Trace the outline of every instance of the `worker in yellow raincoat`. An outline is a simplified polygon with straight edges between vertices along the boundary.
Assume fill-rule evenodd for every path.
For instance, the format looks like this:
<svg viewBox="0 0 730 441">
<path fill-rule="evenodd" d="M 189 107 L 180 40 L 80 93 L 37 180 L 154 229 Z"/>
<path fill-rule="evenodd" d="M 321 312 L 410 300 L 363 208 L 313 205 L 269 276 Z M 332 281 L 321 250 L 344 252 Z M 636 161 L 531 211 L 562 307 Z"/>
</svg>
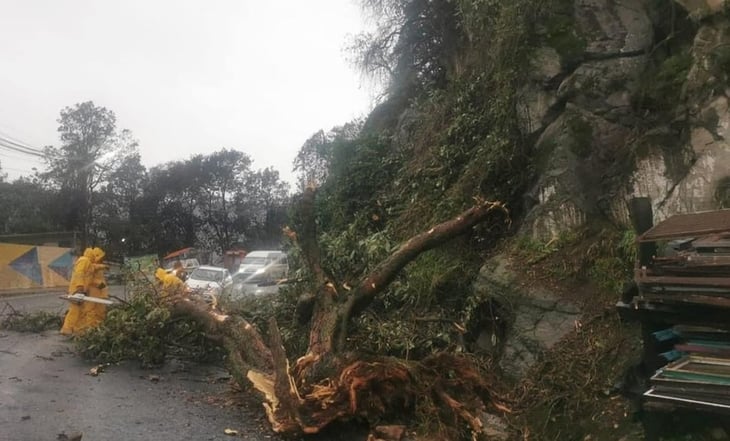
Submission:
<svg viewBox="0 0 730 441">
<path fill-rule="evenodd" d="M 76 261 L 74 265 L 68 289 L 68 294 L 71 295 L 78 292 L 88 294 L 93 280 L 93 264 L 94 254 L 92 248 L 87 248 L 82 255 Z M 63 325 L 60 331 L 61 334 L 66 335 L 76 334 L 80 324 L 82 305 L 77 303 L 71 303 L 65 317 Z"/>
<path fill-rule="evenodd" d="M 105 272 L 109 266 L 103 263 L 105 253 L 101 248 L 95 247 L 92 251 L 93 259 L 92 263 L 93 275 L 91 284 L 87 294 L 88 296 L 98 298 L 109 299 L 109 290 L 105 278 Z M 88 302 L 84 302 L 81 306 L 81 317 L 80 321 L 79 332 L 98 326 L 106 317 L 107 306 L 103 304 Z"/>
<path fill-rule="evenodd" d="M 155 276 L 161 285 L 160 290 L 160 297 L 165 298 L 175 296 L 181 296 L 184 292 L 184 283 L 174 274 L 168 273 L 162 268 L 158 268 L 155 273 Z"/>
</svg>

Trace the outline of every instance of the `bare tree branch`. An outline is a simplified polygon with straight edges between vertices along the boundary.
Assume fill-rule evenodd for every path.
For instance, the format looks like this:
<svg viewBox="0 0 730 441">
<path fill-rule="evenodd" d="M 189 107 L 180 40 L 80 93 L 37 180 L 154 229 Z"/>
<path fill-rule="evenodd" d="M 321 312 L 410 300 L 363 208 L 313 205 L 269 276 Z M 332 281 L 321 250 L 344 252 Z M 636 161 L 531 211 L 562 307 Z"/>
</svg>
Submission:
<svg viewBox="0 0 730 441">
<path fill-rule="evenodd" d="M 377 294 L 387 287 L 404 267 L 422 253 L 438 246 L 453 238 L 465 233 L 474 226 L 483 221 L 493 212 L 497 211 L 507 216 L 508 212 L 505 206 L 500 202 L 481 201 L 478 205 L 474 206 L 452 219 L 437 225 L 425 232 L 413 237 L 403 244 L 369 274 L 359 282 L 350 294 L 341 317 L 341 327 L 338 345 L 340 349 L 345 347 L 346 331 L 347 325 L 351 316 L 362 311 L 370 304 Z"/>
</svg>

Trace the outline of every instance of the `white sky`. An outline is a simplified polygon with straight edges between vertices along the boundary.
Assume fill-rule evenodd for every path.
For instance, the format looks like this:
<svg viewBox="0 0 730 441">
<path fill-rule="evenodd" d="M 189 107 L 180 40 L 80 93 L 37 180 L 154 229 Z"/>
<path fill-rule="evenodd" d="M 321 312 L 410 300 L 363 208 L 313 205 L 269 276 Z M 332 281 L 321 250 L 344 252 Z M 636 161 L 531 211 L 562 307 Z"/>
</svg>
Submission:
<svg viewBox="0 0 730 441">
<path fill-rule="evenodd" d="M 365 27 L 359 6 L 351 0 L 0 0 L 0 131 L 35 147 L 58 145 L 57 120 L 61 108 L 89 100 L 116 112 L 118 129 L 129 128 L 139 141 L 143 163 L 148 166 L 229 147 L 244 151 L 254 159 L 254 168 L 273 166 L 293 185 L 292 162 L 302 142 L 319 129 L 328 129 L 369 112 L 371 98 L 354 67 L 347 62 L 347 38 Z M 11 179 L 37 166 L 32 157 L 0 150 L 0 164 Z"/>
</svg>

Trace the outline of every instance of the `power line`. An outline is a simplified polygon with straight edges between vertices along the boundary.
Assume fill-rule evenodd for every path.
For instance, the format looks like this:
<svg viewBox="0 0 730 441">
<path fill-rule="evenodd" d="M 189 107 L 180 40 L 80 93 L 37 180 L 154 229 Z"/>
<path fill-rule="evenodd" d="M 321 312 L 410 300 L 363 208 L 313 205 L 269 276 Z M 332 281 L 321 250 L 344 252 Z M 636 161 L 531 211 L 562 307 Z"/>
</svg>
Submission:
<svg viewBox="0 0 730 441">
<path fill-rule="evenodd" d="M 25 173 L 35 173 L 35 170 L 28 170 L 15 168 L 11 167 L 7 167 L 3 166 L 1 170 L 0 168 L 0 172 L 5 170 L 16 171 L 14 172 Z"/>
<path fill-rule="evenodd" d="M 21 144 L 17 143 L 2 136 L 0 136 L 0 141 L 7 146 L 25 151 L 29 153 L 44 155 L 43 151 L 33 148 L 25 146 Z"/>
<path fill-rule="evenodd" d="M 36 148 L 21 140 L 10 135 L 0 129 L 0 148 L 6 151 L 10 151 L 14 153 L 19 153 L 45 159 L 45 153 L 40 149 Z"/>
<path fill-rule="evenodd" d="M 45 154 L 39 151 L 18 147 L 6 141 L 4 138 L 0 137 L 0 148 L 3 148 L 7 150 L 10 150 L 21 153 L 35 156 L 40 157 L 45 157 Z"/>
<path fill-rule="evenodd" d="M 11 154 L 7 153 L 7 151 L 0 151 L 0 156 L 7 158 L 19 160 L 24 161 L 34 161 L 39 164 L 43 164 L 45 163 L 44 159 L 40 158 L 37 157 L 33 155 L 29 155 L 24 157 L 18 156 Z"/>
<path fill-rule="evenodd" d="M 18 147 L 26 149 L 40 153 L 43 153 L 42 149 L 39 149 L 19 139 L 12 136 L 1 130 L 0 131 L 0 138 L 4 139 L 8 142 Z"/>
</svg>

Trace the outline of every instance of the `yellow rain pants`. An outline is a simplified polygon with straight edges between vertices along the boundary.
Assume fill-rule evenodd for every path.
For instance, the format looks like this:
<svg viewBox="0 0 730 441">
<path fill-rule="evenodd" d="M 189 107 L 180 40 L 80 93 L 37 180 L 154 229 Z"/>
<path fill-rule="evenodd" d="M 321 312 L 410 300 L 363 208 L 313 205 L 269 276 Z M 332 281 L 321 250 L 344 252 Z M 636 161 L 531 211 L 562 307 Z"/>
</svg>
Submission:
<svg viewBox="0 0 730 441">
<path fill-rule="evenodd" d="M 92 248 L 87 248 L 82 256 L 78 258 L 74 265 L 68 290 L 68 294 L 73 294 L 77 292 L 81 292 L 88 294 L 93 278 L 93 264 L 94 254 Z M 64 320 L 60 333 L 66 335 L 76 334 L 79 326 L 82 312 L 82 304 L 70 303 L 69 308 Z"/>
<path fill-rule="evenodd" d="M 92 282 L 88 291 L 88 295 L 92 297 L 106 299 L 110 296 L 104 273 L 108 269 L 107 265 L 100 263 L 103 261 L 105 254 L 100 248 L 93 248 L 94 257 Z M 106 316 L 107 305 L 90 302 L 84 302 L 81 306 L 81 318 L 79 328 L 80 333 L 90 328 L 98 326 L 102 322 Z"/>
</svg>

